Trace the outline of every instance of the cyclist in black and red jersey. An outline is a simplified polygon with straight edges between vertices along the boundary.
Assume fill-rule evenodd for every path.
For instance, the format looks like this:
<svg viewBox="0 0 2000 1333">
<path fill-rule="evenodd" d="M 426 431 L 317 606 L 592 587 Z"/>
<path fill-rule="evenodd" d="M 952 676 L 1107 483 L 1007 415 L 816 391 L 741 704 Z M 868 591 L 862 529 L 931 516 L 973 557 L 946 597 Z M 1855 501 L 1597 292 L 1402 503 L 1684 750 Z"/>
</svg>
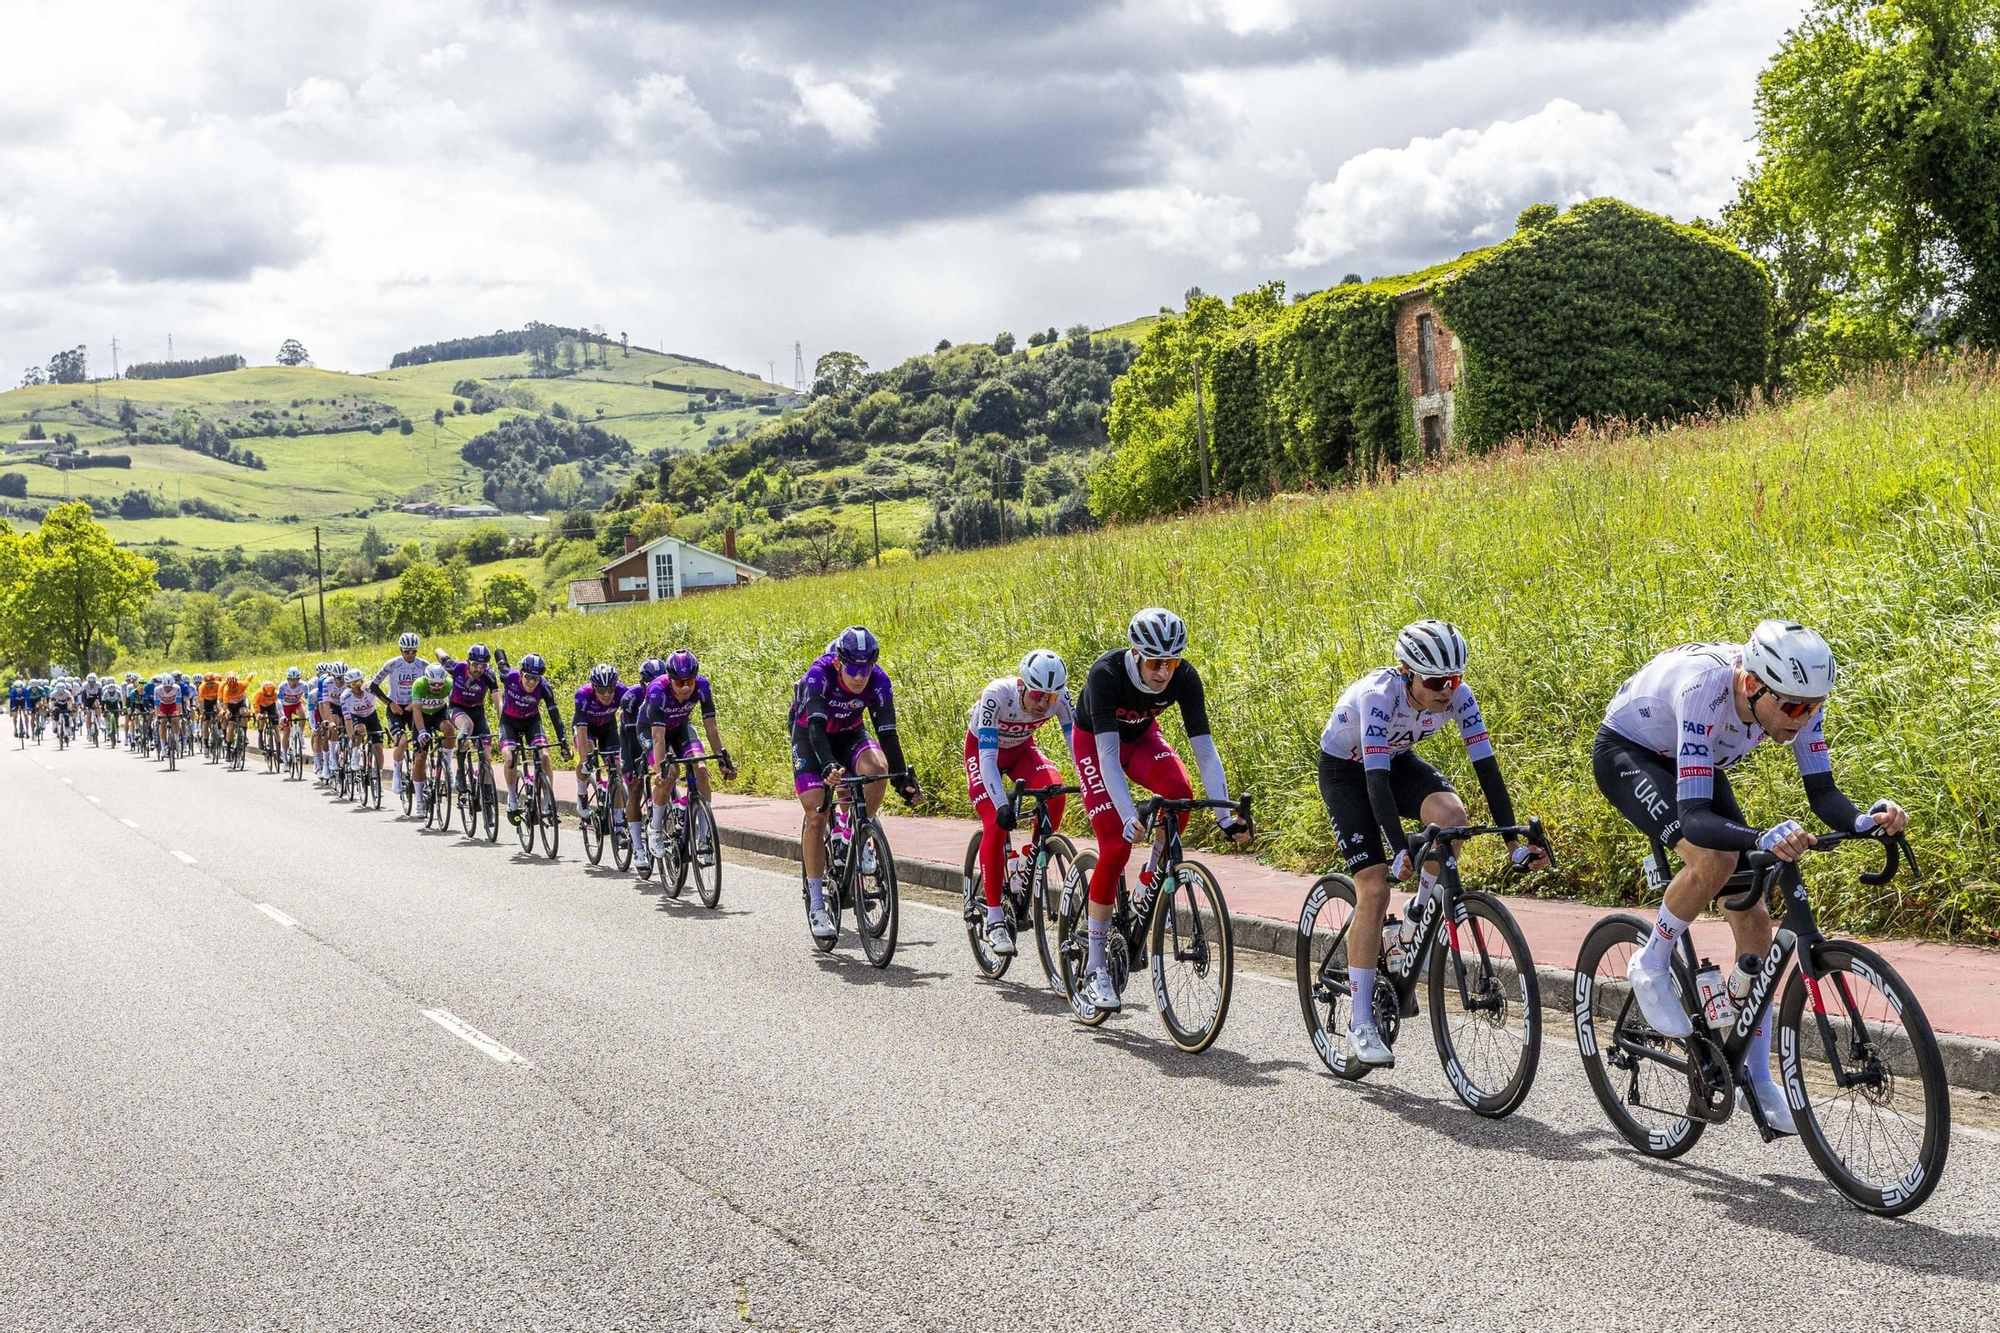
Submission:
<svg viewBox="0 0 2000 1333">
<path fill-rule="evenodd" d="M 1104 1012 L 1117 1012 L 1121 1002 L 1104 955 L 1119 881 L 1141 828 L 1128 782 L 1133 781 L 1168 799 L 1190 799 L 1192 792 L 1184 763 L 1158 731 L 1157 717 L 1167 709 L 1179 706 L 1206 798 L 1229 800 L 1225 773 L 1210 732 L 1203 685 L 1196 669 L 1181 658 L 1187 644 L 1186 626 L 1174 612 L 1156 607 L 1139 610 L 1129 623 L 1128 646 L 1108 652 L 1093 663 L 1075 709 L 1075 746 L 1085 811 L 1097 841 L 1098 859 L 1089 883 L 1088 954 L 1078 1000 Z M 1250 822 L 1225 811 L 1218 820 L 1235 842 L 1247 843 L 1254 834 Z M 1165 831 L 1161 828 L 1139 881 L 1148 887 Z M 1184 829 L 1186 815 L 1175 817 Z"/>
</svg>

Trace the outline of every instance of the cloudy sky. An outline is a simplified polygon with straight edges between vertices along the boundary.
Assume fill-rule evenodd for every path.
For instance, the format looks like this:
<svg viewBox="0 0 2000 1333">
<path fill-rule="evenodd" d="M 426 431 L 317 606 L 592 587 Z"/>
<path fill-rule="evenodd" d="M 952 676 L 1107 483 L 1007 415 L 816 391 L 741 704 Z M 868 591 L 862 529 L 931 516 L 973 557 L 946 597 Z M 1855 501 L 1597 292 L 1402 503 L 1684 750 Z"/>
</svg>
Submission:
<svg viewBox="0 0 2000 1333">
<path fill-rule="evenodd" d="M 1754 76 L 1801 9 L 1797 0 L 1122 0 L 601 0 L 594 5 L 468 0 L 212 3 L 0 0 L 0 384 L 78 342 L 106 369 L 114 335 L 125 360 L 235 352 L 268 363 L 283 337 L 299 337 L 323 366 L 365 371 L 412 344 L 538 320 L 583 323 L 789 381 L 792 349 L 849 348 L 880 364 L 953 340 L 1083 321 L 1101 326 L 1176 303 L 1188 285 L 1229 293 L 1276 275 L 1295 291 L 1420 266 L 1505 234 L 1520 206 L 1610 193 L 1681 218 L 1716 210 L 1748 157 Z"/>
</svg>

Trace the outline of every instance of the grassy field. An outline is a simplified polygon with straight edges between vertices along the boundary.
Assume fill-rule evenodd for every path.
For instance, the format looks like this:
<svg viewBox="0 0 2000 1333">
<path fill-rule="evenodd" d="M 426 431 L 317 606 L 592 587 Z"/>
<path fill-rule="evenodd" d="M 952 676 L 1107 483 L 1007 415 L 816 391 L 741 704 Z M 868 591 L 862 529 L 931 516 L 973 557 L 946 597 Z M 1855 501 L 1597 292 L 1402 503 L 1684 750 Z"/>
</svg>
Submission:
<svg viewBox="0 0 2000 1333">
<path fill-rule="evenodd" d="M 1093 337 L 1107 339 L 1123 339 L 1138 343 L 1143 342 L 1146 332 L 1161 319 L 1158 315 L 1147 315 L 1093 331 Z M 1022 349 L 1030 356 L 1039 355 L 1045 347 L 1055 345 L 1046 343 L 1035 347 L 1029 347 L 1023 344 Z"/>
<path fill-rule="evenodd" d="M 1119 643 L 1131 608 L 1159 602 L 1185 614 L 1231 780 L 1259 796 L 1262 855 L 1293 867 L 1325 867 L 1335 850 L 1313 783 L 1317 735 L 1341 687 L 1386 660 L 1395 628 L 1417 615 L 1440 615 L 1463 626 L 1475 650 L 1470 672 L 1521 811 L 1547 819 L 1563 862 L 1542 892 L 1630 901 L 1640 848 L 1590 784 L 1589 738 L 1619 681 L 1654 653 L 1682 641 L 1743 636 L 1759 617 L 1784 613 L 1824 629 L 1842 658 L 1842 685 L 1827 722 L 1840 778 L 1861 802 L 1891 795 L 1911 807 L 1924 880 L 1869 890 L 1854 881 L 1862 854 L 1818 863 L 1822 914 L 1843 927 L 1999 943 L 2000 780 L 2000 545 L 1993 528 L 1993 478 L 2000 473 L 2000 375 L 1990 363 L 1919 368 L 1792 405 L 1649 433 L 1609 431 L 1504 451 L 1363 488 L 819 579 L 794 580 L 601 617 L 544 618 L 494 636 L 515 652 L 544 651 L 565 686 L 599 658 L 625 664 L 683 642 L 695 647 L 718 688 L 724 734 L 757 791 L 790 793 L 783 722 L 791 682 L 840 625 L 864 621 L 882 635 L 910 754 L 947 812 L 966 808 L 958 758 L 966 708 L 980 686 L 1038 643 L 1061 650 L 1078 677 L 1095 654 Z M 1737 772 L 1739 791 L 1759 823 L 1808 812 L 1785 756 L 1766 752 Z M 1425 753 L 1474 792 L 1463 755 L 1448 738 Z"/>
<path fill-rule="evenodd" d="M 310 368 L 263 367 L 185 379 L 35 386 L 0 393 L 0 469 L 26 475 L 30 500 L 47 503 L 69 496 L 117 497 L 132 488 L 147 490 L 173 506 L 183 497 L 204 499 L 253 521 L 237 523 L 183 516 L 168 519 L 106 520 L 117 542 L 142 543 L 168 538 L 200 549 L 310 545 L 311 533 L 279 519 L 321 524 L 327 545 L 351 546 L 371 522 L 386 536 L 431 542 L 463 524 L 383 512 L 412 497 L 449 502 L 480 500 L 480 475 L 457 455 L 463 442 L 509 417 L 559 404 L 631 441 L 640 459 L 654 448 L 693 449 L 721 429 L 732 436 L 769 418 L 752 408 L 698 414 L 689 411 L 690 393 L 651 388 L 653 380 L 759 394 L 775 387 L 751 377 L 654 353 L 635 352 L 566 378 L 530 379 L 525 356 L 478 358 L 358 375 Z M 239 442 L 267 461 L 266 470 L 248 469 L 170 445 L 127 445 L 120 430 L 103 423 L 126 398 L 152 423 L 186 407 L 217 421 L 245 419 L 252 411 L 319 412 L 327 402 L 392 411 L 411 420 L 416 432 L 405 437 L 395 428 L 300 435 L 251 436 Z M 132 455 L 132 468 L 60 471 L 24 461 L 47 446 L 21 442 L 31 421 L 49 433 L 74 432 L 83 447 Z M 525 404 L 484 415 L 453 414 L 453 386 L 466 377 L 531 396 Z M 438 407 L 447 413 L 441 426 L 431 421 Z M 506 526 L 526 530 L 518 517 Z"/>
</svg>

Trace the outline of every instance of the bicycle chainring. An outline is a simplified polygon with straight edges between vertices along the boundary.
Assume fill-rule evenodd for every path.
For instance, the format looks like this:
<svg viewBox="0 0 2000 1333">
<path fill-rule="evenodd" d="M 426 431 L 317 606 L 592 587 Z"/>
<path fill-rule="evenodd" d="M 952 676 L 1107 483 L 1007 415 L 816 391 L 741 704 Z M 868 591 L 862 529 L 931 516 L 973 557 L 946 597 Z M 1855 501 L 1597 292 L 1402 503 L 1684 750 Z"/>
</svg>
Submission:
<svg viewBox="0 0 2000 1333">
<path fill-rule="evenodd" d="M 1697 1030 L 1683 1040 L 1688 1056 L 1689 1101 L 1686 1115 L 1713 1125 L 1726 1122 L 1735 1110 L 1735 1080 L 1720 1046 L 1708 1034 Z"/>
</svg>

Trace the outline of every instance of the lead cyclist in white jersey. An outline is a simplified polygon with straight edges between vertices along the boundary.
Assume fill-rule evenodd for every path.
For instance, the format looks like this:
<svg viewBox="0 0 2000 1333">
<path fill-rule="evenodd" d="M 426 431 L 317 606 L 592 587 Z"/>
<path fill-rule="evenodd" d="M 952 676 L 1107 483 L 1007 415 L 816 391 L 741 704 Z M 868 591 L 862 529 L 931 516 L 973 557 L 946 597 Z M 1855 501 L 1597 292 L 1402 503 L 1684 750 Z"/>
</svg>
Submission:
<svg viewBox="0 0 2000 1333">
<path fill-rule="evenodd" d="M 411 706 L 413 685 L 425 676 L 429 663 L 418 656 L 420 638 L 416 633 L 406 631 L 399 636 L 399 653 L 385 662 L 369 683 L 369 690 L 389 705 L 389 731 L 394 749 L 394 794 L 401 795 L 405 783 L 409 740 L 414 728 L 414 710 Z M 381 686 L 385 679 L 390 683 L 386 693 Z"/>
<path fill-rule="evenodd" d="M 987 921 L 985 931 L 988 946 L 996 956 L 1012 956 L 1016 951 L 1000 896 L 1011 852 L 1009 836 L 1019 816 L 1006 794 L 1005 779 L 1011 778 L 1034 790 L 1062 783 L 1060 771 L 1042 754 L 1034 740 L 1034 732 L 1051 719 L 1056 720 L 1075 764 L 1074 714 L 1066 687 L 1067 673 L 1063 659 L 1050 649 L 1033 649 L 1021 660 L 1018 677 L 995 679 L 984 688 L 970 711 L 964 749 L 970 801 L 982 824 L 980 856 Z M 1065 802 L 1059 794 L 1045 803 L 1053 822 L 1060 826 Z"/>
<path fill-rule="evenodd" d="M 1747 825 L 1725 772 L 1766 739 L 1790 747 L 1812 812 L 1833 829 L 1900 834 L 1909 821 L 1894 801 L 1880 800 L 1865 814 L 1836 785 L 1823 729 L 1823 707 L 1838 673 L 1831 649 L 1819 634 L 1798 624 L 1771 618 L 1760 622 L 1747 643 L 1684 644 L 1656 657 L 1622 685 L 1608 709 L 1593 746 L 1593 774 L 1600 791 L 1636 828 L 1678 852 L 1683 866 L 1668 885 L 1654 931 L 1628 965 L 1628 978 L 1647 1022 L 1666 1038 L 1689 1036 L 1692 1021 L 1676 996 L 1670 956 L 1689 923 L 1715 899 L 1750 850 L 1759 849 L 1791 862 L 1811 847 L 1812 837 L 1792 818 L 1762 830 Z M 1785 1132 L 1797 1132 L 1785 1096 L 1771 1073 L 1768 1017 L 1745 1052 L 1747 1075 L 1768 1124 Z M 1727 913 L 1738 954 L 1767 954 L 1775 927 L 1761 899 L 1745 911 Z"/>
</svg>

